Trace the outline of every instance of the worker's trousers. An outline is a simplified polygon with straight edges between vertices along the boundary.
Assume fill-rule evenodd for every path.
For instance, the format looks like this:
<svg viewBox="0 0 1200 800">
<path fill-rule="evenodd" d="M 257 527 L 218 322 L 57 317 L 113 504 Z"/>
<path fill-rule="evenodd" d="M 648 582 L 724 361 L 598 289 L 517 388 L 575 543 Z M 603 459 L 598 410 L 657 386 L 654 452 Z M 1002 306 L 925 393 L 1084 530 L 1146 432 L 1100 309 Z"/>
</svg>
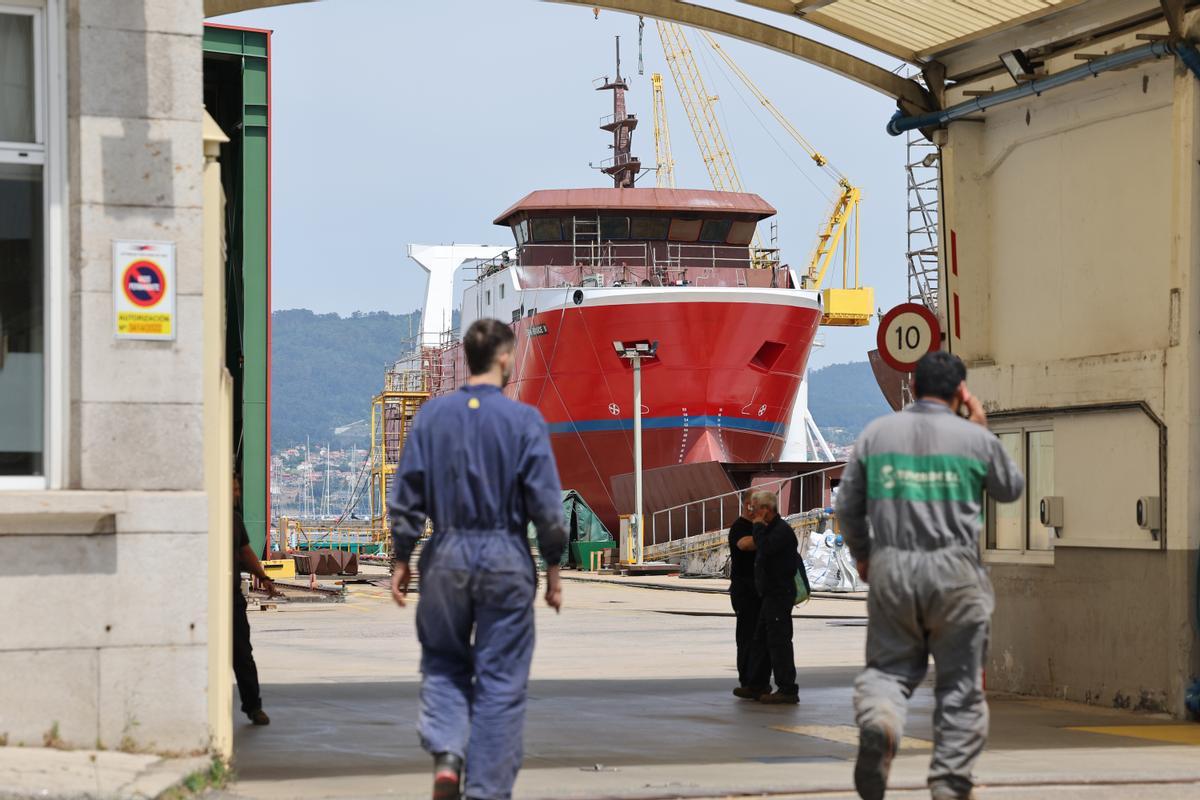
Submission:
<svg viewBox="0 0 1200 800">
<path fill-rule="evenodd" d="M 523 758 L 523 734 L 528 677 L 534 645 L 533 599 L 536 591 L 536 573 L 525 538 L 506 531 L 447 532 L 435 534 L 421 557 L 417 628 L 422 650 L 422 679 L 419 728 L 423 747 L 432 754 L 449 753 L 465 759 L 465 796 L 474 800 L 508 800 Z"/>
<path fill-rule="evenodd" d="M 241 710 L 248 715 L 262 708 L 259 680 L 251 643 L 251 632 L 247 614 L 247 602 L 239 586 L 233 589 L 233 610 L 232 641 L 233 667 L 238 690 L 241 701 Z"/>
<path fill-rule="evenodd" d="M 736 646 L 736 657 L 739 685 L 743 687 L 750 687 L 754 643 L 761 607 L 761 600 L 753 586 L 731 586 L 731 602 L 736 618 L 735 636 Z"/>
<path fill-rule="evenodd" d="M 794 589 L 791 593 L 777 591 L 762 596 L 759 615 L 752 647 L 748 686 L 769 690 L 772 673 L 779 694 L 794 695 L 798 693 L 797 676 L 794 659 L 792 614 L 794 597 Z"/>
<path fill-rule="evenodd" d="M 886 730 L 898 744 L 903 733 L 907 702 L 926 674 L 930 655 L 935 663 L 934 749 L 929 774 L 929 786 L 943 785 L 965 798 L 973 785 L 972 769 L 984 747 L 988 730 L 988 712 L 982 680 L 994 602 L 991 585 L 973 550 L 909 551 L 883 547 L 873 552 L 870 558 L 866 666 L 854 685 L 857 723 L 861 729 Z"/>
</svg>

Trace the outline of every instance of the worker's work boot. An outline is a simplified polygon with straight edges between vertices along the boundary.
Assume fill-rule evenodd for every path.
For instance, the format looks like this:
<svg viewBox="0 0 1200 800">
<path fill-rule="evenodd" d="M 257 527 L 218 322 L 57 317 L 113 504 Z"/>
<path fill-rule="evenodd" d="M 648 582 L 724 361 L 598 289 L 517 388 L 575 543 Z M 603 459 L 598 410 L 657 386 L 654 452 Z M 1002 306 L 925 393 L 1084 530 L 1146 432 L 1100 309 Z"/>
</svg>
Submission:
<svg viewBox="0 0 1200 800">
<path fill-rule="evenodd" d="M 761 688 L 740 686 L 732 690 L 733 695 L 741 699 L 756 701 L 760 699 L 763 695 L 768 693 L 769 689 Z"/>
<path fill-rule="evenodd" d="M 434 777 L 433 800 L 461 800 L 460 788 L 463 763 L 462 759 L 455 755 L 447 753 L 441 753 L 434 756 Z"/>
<path fill-rule="evenodd" d="M 252 712 L 248 712 L 248 716 L 253 725 L 260 726 L 265 726 L 270 724 L 270 720 L 267 714 L 260 708 Z"/>
<path fill-rule="evenodd" d="M 860 731 L 860 744 L 854 773 L 855 785 L 862 800 L 883 800 L 885 793 L 891 764 L 896 752 L 895 736 L 889 730 L 878 728 L 865 728 Z"/>
<path fill-rule="evenodd" d="M 769 705 L 777 705 L 798 704 L 798 694 L 789 694 L 776 691 L 776 692 L 767 693 L 758 698 L 758 702 Z"/>
<path fill-rule="evenodd" d="M 975 800 L 976 796 L 971 788 L 962 789 L 956 788 L 946 783 L 937 782 L 930 785 L 931 796 L 931 800 Z"/>
</svg>

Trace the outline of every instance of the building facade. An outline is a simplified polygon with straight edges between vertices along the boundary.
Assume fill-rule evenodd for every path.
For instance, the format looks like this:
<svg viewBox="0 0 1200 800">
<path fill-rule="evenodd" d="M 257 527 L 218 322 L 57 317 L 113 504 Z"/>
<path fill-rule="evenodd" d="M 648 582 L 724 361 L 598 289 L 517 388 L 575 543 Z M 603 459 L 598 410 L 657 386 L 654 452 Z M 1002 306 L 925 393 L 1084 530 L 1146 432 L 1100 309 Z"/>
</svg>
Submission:
<svg viewBox="0 0 1200 800">
<path fill-rule="evenodd" d="M 201 47 L 204 11 L 201 0 L 1 0 L 0 7 L 0 478 L 0 603 L 8 612 L 0 652 L 0 733 L 12 744 L 40 745 L 53 737 L 70 746 L 185 752 L 227 748 L 228 676 L 210 655 L 228 624 L 229 545 L 214 546 L 228 527 L 211 515 L 228 515 L 228 462 L 218 477 L 217 451 L 206 455 L 204 441 L 229 435 L 228 425 L 206 401 L 206 382 L 220 381 L 221 366 L 205 328 L 221 333 L 220 307 L 206 308 L 204 176 L 217 151 L 206 160 Z M 130 289 L 135 298 L 173 297 L 169 339 L 117 338 L 122 275 L 114 276 L 115 243 L 173 245 L 174 261 L 161 284 L 150 266 L 145 286 Z M 222 133 L 209 129 L 214 146 Z M 207 294 L 221 294 L 219 280 Z"/>
</svg>

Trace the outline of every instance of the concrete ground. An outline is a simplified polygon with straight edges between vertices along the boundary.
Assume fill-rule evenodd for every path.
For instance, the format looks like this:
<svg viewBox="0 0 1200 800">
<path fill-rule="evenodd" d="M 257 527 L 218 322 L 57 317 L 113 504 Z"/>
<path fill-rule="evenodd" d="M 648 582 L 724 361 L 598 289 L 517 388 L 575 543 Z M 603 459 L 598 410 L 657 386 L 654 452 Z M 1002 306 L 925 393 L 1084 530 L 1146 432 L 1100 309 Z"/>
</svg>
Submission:
<svg viewBox="0 0 1200 800">
<path fill-rule="evenodd" d="M 212 762 L 208 757 L 167 758 L 151 755 L 104 751 L 65 751 L 52 748 L 11 746 L 0 748 L 0 797 L 4 800 L 27 800 L 47 798 L 58 800 L 135 800 L 156 798 L 194 773 L 205 771 Z"/>
<path fill-rule="evenodd" d="M 850 686 L 862 659 L 865 605 L 860 598 L 817 598 L 797 611 L 795 642 L 802 702 L 796 707 L 766 707 L 733 698 L 732 616 L 726 596 L 709 592 L 655 590 L 652 586 L 690 586 L 688 581 L 672 577 L 630 586 L 571 581 L 565 585 L 566 607 L 561 615 L 538 607 L 539 643 L 533 669 L 524 768 L 515 792 L 518 799 L 762 797 L 851 798 L 851 769 L 855 751 Z M 235 768 L 238 778 L 227 796 L 246 798 L 429 797 L 429 761 L 417 742 L 418 651 L 411 608 L 397 609 L 381 587 L 357 586 L 344 604 L 299 604 L 250 613 L 269 726 L 255 729 L 238 717 Z M 992 697 L 992 738 L 978 771 L 981 798 L 1193 798 L 1200 795 L 1200 725 L 1176 723 L 1166 718 L 1058 702 Z M 906 738 L 894 769 L 892 798 L 921 798 L 930 748 L 932 696 L 927 685 L 914 696 Z"/>
</svg>

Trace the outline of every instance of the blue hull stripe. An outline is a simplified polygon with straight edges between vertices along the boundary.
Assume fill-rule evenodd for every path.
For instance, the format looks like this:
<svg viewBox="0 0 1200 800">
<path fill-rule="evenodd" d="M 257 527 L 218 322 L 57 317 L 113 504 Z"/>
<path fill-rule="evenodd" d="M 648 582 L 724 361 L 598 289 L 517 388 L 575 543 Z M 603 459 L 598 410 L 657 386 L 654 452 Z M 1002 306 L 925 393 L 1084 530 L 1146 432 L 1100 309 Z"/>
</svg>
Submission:
<svg viewBox="0 0 1200 800">
<path fill-rule="evenodd" d="M 682 429 L 686 424 L 688 428 L 716 428 L 747 431 L 781 437 L 786 427 L 785 423 L 764 420 L 733 417 L 702 416 L 690 417 L 674 416 L 676 417 L 643 417 L 642 424 L 644 430 L 659 429 Z M 548 425 L 551 434 L 620 431 L 630 431 L 634 428 L 632 418 L 613 418 L 554 423 Z"/>
</svg>

